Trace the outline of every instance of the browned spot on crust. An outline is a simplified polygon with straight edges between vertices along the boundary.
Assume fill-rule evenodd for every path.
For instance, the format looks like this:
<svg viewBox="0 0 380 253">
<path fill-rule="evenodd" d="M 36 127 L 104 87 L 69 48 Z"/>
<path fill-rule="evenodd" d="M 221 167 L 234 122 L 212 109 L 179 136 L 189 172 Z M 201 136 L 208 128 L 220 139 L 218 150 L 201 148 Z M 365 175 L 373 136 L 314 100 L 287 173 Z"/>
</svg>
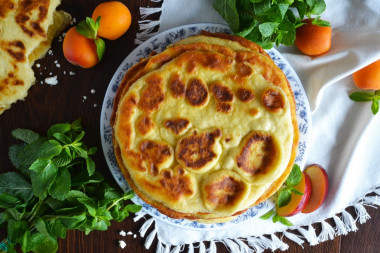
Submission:
<svg viewBox="0 0 380 253">
<path fill-rule="evenodd" d="M 32 37 L 36 34 L 42 37 L 46 37 L 46 33 L 42 27 L 41 28 L 41 23 L 46 19 L 50 2 L 49 0 L 22 0 L 19 5 L 19 12 L 15 18 L 17 23 L 26 35 Z M 38 12 L 37 18 L 32 20 L 36 11 Z"/>
<path fill-rule="evenodd" d="M 3 49 L 5 49 L 11 57 L 13 57 L 16 61 L 17 62 L 21 62 L 25 61 L 25 47 L 22 41 L 16 40 L 17 41 L 13 41 L 6 43 L 5 42 L 1 45 Z"/>
<path fill-rule="evenodd" d="M 171 78 L 169 82 L 169 85 L 171 93 L 175 98 L 179 98 L 184 96 L 185 92 L 185 84 L 181 82 L 180 76 L 178 74 L 174 74 Z"/>
<path fill-rule="evenodd" d="M 262 102 L 266 109 L 267 109 L 272 112 L 278 112 L 285 108 L 285 103 L 286 105 L 285 99 L 283 95 L 279 90 L 271 88 L 264 92 L 264 93 L 262 97 Z"/>
<path fill-rule="evenodd" d="M 220 102 L 232 102 L 234 97 L 232 92 L 230 88 L 226 86 L 224 86 L 220 83 L 216 83 L 212 85 L 212 92 L 217 100 Z"/>
<path fill-rule="evenodd" d="M 249 66 L 243 63 L 238 63 L 237 66 L 237 72 L 240 77 L 246 77 L 251 75 L 253 71 Z"/>
<path fill-rule="evenodd" d="M 178 135 L 180 133 L 185 129 L 187 128 L 190 122 L 186 119 L 178 118 L 179 119 L 174 119 L 166 120 L 164 124 L 165 127 L 169 129 L 173 132 Z"/>
<path fill-rule="evenodd" d="M 243 102 L 249 102 L 253 100 L 254 99 L 254 95 L 253 91 L 249 90 L 251 89 L 242 88 L 238 88 L 237 93 L 237 97 Z"/>
<path fill-rule="evenodd" d="M 270 168 L 273 162 L 277 159 L 278 155 L 278 150 L 272 136 L 267 133 L 261 133 L 257 132 L 250 135 L 250 137 L 246 140 L 244 145 L 240 153 L 236 158 L 237 166 L 246 172 L 252 175 L 261 174 L 266 174 Z"/>
<path fill-rule="evenodd" d="M 139 132 L 141 135 L 145 135 L 151 131 L 154 127 L 154 123 L 148 115 L 144 115 L 142 116 L 141 116 L 137 123 L 137 128 Z"/>
<path fill-rule="evenodd" d="M 146 81 L 147 81 L 147 86 L 142 93 L 141 98 L 138 105 L 140 109 L 148 113 L 157 110 L 162 102 L 164 101 L 165 97 L 164 93 L 162 89 L 162 85 L 163 81 L 161 77 L 155 75 L 151 75 Z"/>
<path fill-rule="evenodd" d="M 231 138 L 225 138 L 225 142 L 227 143 L 231 141 Z"/>
<path fill-rule="evenodd" d="M 256 116 L 259 112 L 260 111 L 256 108 L 250 108 L 249 111 L 248 111 L 251 116 Z"/>
<path fill-rule="evenodd" d="M 193 193 L 192 184 L 189 176 L 188 175 L 184 175 L 184 171 L 181 167 L 180 169 L 178 169 L 177 173 L 173 175 L 174 174 L 170 171 L 164 170 L 162 174 L 162 179 L 159 181 L 162 186 L 167 190 L 169 197 L 173 200 L 178 201 L 181 197 L 182 196 L 191 196 Z M 181 170 L 181 174 L 180 172 L 179 170 Z"/>
<path fill-rule="evenodd" d="M 201 106 L 205 104 L 207 100 L 208 96 L 208 92 L 207 87 L 203 84 L 201 80 L 197 79 L 194 79 L 190 81 L 186 90 L 186 98 L 189 103 L 194 106 Z"/>
<path fill-rule="evenodd" d="M 188 51 L 182 54 L 176 61 L 177 66 L 181 67 L 185 65 L 187 73 L 194 73 L 198 66 L 204 68 L 222 72 L 228 70 L 232 63 L 233 59 L 222 54 L 221 53 L 205 51 L 193 50 L 195 51 Z"/>
<path fill-rule="evenodd" d="M 15 5 L 13 1 L 11 0 L 2 0 L 0 6 L 0 16 L 1 18 L 5 18 L 8 12 L 15 9 Z"/>
<path fill-rule="evenodd" d="M 205 166 L 205 165 L 216 157 L 216 155 L 212 149 L 217 137 L 218 139 L 221 135 L 221 129 L 217 129 L 213 131 L 214 132 L 198 134 L 194 131 L 193 135 L 187 137 L 182 139 L 178 144 L 178 150 L 177 159 L 183 163 L 187 167 L 195 169 L 200 169 Z"/>
<path fill-rule="evenodd" d="M 207 184 L 204 186 L 205 194 L 205 198 L 207 202 L 216 207 L 221 208 L 231 206 L 235 206 L 237 202 L 239 202 L 244 194 L 245 189 L 246 187 L 243 182 L 240 181 L 231 176 L 226 176 L 221 179 Z"/>
<path fill-rule="evenodd" d="M 142 154 L 142 156 L 143 160 L 147 161 L 150 163 L 149 170 L 152 175 L 157 175 L 158 173 L 158 166 L 168 160 L 172 154 L 172 152 L 169 145 L 160 143 L 153 141 L 149 140 L 145 140 L 140 143 L 139 147 Z"/>
<path fill-rule="evenodd" d="M 232 106 L 228 103 L 222 103 L 218 102 L 216 105 L 216 109 L 218 112 L 227 113 L 231 112 L 232 110 Z"/>
</svg>

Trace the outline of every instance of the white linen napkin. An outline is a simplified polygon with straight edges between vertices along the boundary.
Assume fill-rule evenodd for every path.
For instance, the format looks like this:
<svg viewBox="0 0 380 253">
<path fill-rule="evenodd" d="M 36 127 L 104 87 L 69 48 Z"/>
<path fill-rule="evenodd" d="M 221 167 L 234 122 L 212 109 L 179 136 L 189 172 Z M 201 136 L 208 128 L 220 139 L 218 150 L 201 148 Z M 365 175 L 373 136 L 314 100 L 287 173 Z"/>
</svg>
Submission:
<svg viewBox="0 0 380 253">
<path fill-rule="evenodd" d="M 357 229 L 354 218 L 344 210 L 346 207 L 354 205 L 358 215 L 359 222 L 364 222 L 369 218 L 362 204 L 380 205 L 380 200 L 374 197 L 364 197 L 369 191 L 380 195 L 380 152 L 380 115 L 373 116 L 370 109 L 370 103 L 354 103 L 348 97 L 351 92 L 359 90 L 353 84 L 351 73 L 371 63 L 380 58 L 380 0 L 350 0 L 342 1 L 326 0 L 327 8 L 321 18 L 330 21 L 333 29 L 332 46 L 328 53 L 317 57 L 309 57 L 301 54 L 294 46 L 290 47 L 281 46 L 277 49 L 283 54 L 298 74 L 307 94 L 312 110 L 312 140 L 306 164 L 317 163 L 323 166 L 328 172 L 330 187 L 328 195 L 322 207 L 313 213 L 296 215 L 290 219 L 294 226 L 311 245 Z M 269 221 L 256 219 L 247 224 L 226 230 L 199 232 L 169 225 L 162 221 L 155 220 L 155 231 L 159 240 L 157 252 L 171 245 L 189 245 L 191 251 L 192 243 L 209 240 L 211 250 L 215 241 L 223 241 L 232 252 L 244 251 L 247 245 L 249 249 L 278 248 L 283 250 L 288 247 L 273 234 L 281 231 L 285 236 L 300 244 L 304 242 L 302 238 L 285 230 L 289 229 L 278 223 L 274 224 Z M 181 25 L 205 22 L 226 23 L 212 7 L 213 0 L 163 0 L 159 32 Z M 322 232 L 317 236 L 311 224 L 317 222 L 322 222 Z M 323 220 L 334 217 L 335 224 L 334 228 Z M 148 237 L 146 247 L 153 243 Z M 262 236 L 271 234 L 271 239 Z M 197 244 L 200 248 L 204 247 L 203 243 Z M 245 244 L 238 238 L 244 238 Z M 306 224 L 308 229 L 302 228 Z M 335 215 L 341 213 L 340 217 Z"/>
</svg>

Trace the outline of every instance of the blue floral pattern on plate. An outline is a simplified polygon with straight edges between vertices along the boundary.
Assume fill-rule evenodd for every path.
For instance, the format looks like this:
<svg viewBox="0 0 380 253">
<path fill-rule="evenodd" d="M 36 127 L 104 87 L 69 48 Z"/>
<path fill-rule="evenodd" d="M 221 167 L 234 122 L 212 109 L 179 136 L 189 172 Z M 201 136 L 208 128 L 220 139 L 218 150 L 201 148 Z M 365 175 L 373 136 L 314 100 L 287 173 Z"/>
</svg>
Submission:
<svg viewBox="0 0 380 253">
<path fill-rule="evenodd" d="M 105 157 L 110 170 L 115 179 L 122 189 L 126 191 L 130 189 L 124 177 L 117 164 L 112 145 L 112 130 L 109 120 L 112 113 L 113 99 L 126 71 L 143 58 L 147 57 L 152 51 L 161 52 L 169 45 L 184 38 L 194 35 L 199 34 L 202 29 L 210 32 L 231 33 L 228 26 L 219 24 L 202 23 L 200 24 L 194 24 L 177 27 L 161 33 L 151 38 L 139 46 L 129 54 L 121 64 L 111 80 L 105 95 L 102 107 L 100 123 L 100 129 L 102 146 Z M 302 169 L 305 164 L 307 151 L 309 147 L 311 132 L 311 120 L 310 109 L 306 94 L 300 81 L 297 75 L 293 69 L 283 56 L 275 49 L 266 51 L 274 61 L 285 74 L 293 90 L 296 102 L 296 107 L 297 117 L 300 133 L 300 139 L 296 158 L 296 162 Z M 194 221 L 183 219 L 173 219 L 162 214 L 156 209 L 142 201 L 139 197 L 135 196 L 132 200 L 137 204 L 142 205 L 144 211 L 154 217 L 170 224 L 182 227 L 186 229 L 196 229 L 200 230 L 219 229 L 224 229 L 232 227 L 258 217 L 274 206 L 273 201 L 269 200 L 250 208 L 244 213 L 240 215 L 235 219 L 229 222 L 212 224 L 204 224 Z"/>
</svg>

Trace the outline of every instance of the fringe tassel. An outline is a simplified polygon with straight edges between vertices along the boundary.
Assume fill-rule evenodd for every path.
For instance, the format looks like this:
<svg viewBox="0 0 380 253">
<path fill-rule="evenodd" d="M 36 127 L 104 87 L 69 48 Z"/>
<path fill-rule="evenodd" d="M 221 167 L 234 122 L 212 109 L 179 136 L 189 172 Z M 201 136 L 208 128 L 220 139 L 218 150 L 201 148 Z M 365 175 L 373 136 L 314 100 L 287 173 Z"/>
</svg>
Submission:
<svg viewBox="0 0 380 253">
<path fill-rule="evenodd" d="M 260 244 L 263 245 L 264 250 L 265 249 L 273 249 L 274 251 L 275 247 L 272 240 L 264 236 L 260 236 L 259 239 Z"/>
<path fill-rule="evenodd" d="M 272 242 L 274 246 L 273 249 L 271 246 L 272 251 L 276 250 L 274 249 L 279 249 L 283 251 L 287 250 L 290 247 L 285 243 L 283 242 L 274 234 L 271 235 Z"/>
<path fill-rule="evenodd" d="M 374 189 L 373 191 L 376 195 L 380 195 L 380 188 L 376 188 L 378 189 Z"/>
<path fill-rule="evenodd" d="M 252 249 L 250 249 L 248 245 L 241 239 L 238 238 L 233 240 L 238 244 L 240 248 L 240 252 L 243 253 L 253 253 Z"/>
<path fill-rule="evenodd" d="M 161 0 L 149 0 L 152 2 L 158 2 L 156 3 L 163 1 Z"/>
<path fill-rule="evenodd" d="M 333 227 L 328 223 L 325 221 L 323 221 L 321 222 L 322 230 L 319 235 L 318 238 L 319 241 L 322 242 L 329 240 L 333 240 L 335 235 L 335 231 Z"/>
<path fill-rule="evenodd" d="M 200 242 L 199 245 L 199 253 L 206 253 L 206 248 L 203 242 Z"/>
<path fill-rule="evenodd" d="M 181 250 L 181 246 L 179 245 L 175 246 L 174 249 L 169 253 L 179 253 Z"/>
<path fill-rule="evenodd" d="M 160 241 L 158 241 L 156 252 L 157 253 L 169 253 L 170 249 L 167 245 L 165 245 Z"/>
<path fill-rule="evenodd" d="M 317 245 L 319 242 L 315 232 L 315 229 L 310 225 L 309 225 L 307 230 L 301 227 L 298 228 L 298 230 L 303 236 L 310 244 L 312 246 Z"/>
<path fill-rule="evenodd" d="M 216 245 L 214 241 L 210 241 L 210 245 L 208 250 L 206 251 L 209 253 L 217 253 L 217 249 Z"/>
<path fill-rule="evenodd" d="M 348 233 L 344 223 L 343 222 L 340 218 L 335 215 L 334 214 L 333 218 L 336 225 L 335 229 L 336 231 L 336 235 L 347 235 L 347 233 Z"/>
<path fill-rule="evenodd" d="M 141 237 L 144 237 L 145 235 L 145 234 L 154 221 L 154 218 L 151 218 L 145 222 L 142 226 L 139 231 Z"/>
<path fill-rule="evenodd" d="M 363 198 L 364 204 L 371 206 L 375 208 L 380 205 L 380 200 L 378 196 L 368 196 Z"/>
<path fill-rule="evenodd" d="M 357 215 L 357 220 L 359 220 L 360 224 L 364 224 L 365 222 L 371 218 L 370 216 L 363 205 L 360 203 L 358 203 L 354 205 L 355 210 Z"/>
<path fill-rule="evenodd" d="M 160 24 L 160 21 L 146 20 L 142 20 L 138 22 L 141 32 L 137 33 L 136 36 L 135 42 L 136 44 L 140 44 L 156 34 L 158 33 L 156 32 L 152 32 L 153 29 Z"/>
<path fill-rule="evenodd" d="M 355 219 L 350 215 L 347 211 L 343 210 L 342 215 L 343 221 L 347 228 L 348 232 L 354 231 L 354 232 L 358 230 Z"/>
<path fill-rule="evenodd" d="M 188 253 L 194 253 L 194 247 L 192 243 L 190 243 L 188 247 Z"/>
<path fill-rule="evenodd" d="M 135 215 L 137 215 L 133 218 L 134 222 L 136 222 L 142 218 L 146 215 L 146 213 L 142 211 L 137 212 Z"/>
<path fill-rule="evenodd" d="M 290 240 L 296 243 L 302 247 L 303 248 L 304 239 L 303 241 L 300 237 L 300 236 L 297 235 L 286 231 L 283 231 L 283 235 L 289 239 Z"/>
<path fill-rule="evenodd" d="M 152 8 L 140 7 L 140 14 L 142 19 L 144 19 L 148 16 L 158 12 L 162 11 L 162 8 Z"/>
<path fill-rule="evenodd" d="M 239 252 L 239 247 L 233 240 L 229 239 L 226 239 L 222 240 L 223 243 L 229 251 L 230 252 L 232 253 Z"/>
<path fill-rule="evenodd" d="M 262 253 L 266 248 L 263 244 L 259 238 L 255 237 L 248 237 L 247 240 L 248 245 L 253 248 L 256 253 Z"/>
<path fill-rule="evenodd" d="M 157 231 L 155 227 L 154 230 L 148 235 L 144 244 L 145 248 L 148 249 L 149 249 L 157 233 Z"/>
</svg>

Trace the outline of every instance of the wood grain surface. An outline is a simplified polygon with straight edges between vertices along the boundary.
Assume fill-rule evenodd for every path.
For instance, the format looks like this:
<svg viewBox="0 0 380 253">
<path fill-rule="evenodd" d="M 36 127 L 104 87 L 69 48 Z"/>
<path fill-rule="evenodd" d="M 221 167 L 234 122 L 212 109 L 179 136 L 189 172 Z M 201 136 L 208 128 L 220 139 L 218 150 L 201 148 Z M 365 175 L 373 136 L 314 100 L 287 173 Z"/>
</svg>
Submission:
<svg viewBox="0 0 380 253">
<path fill-rule="evenodd" d="M 94 158 L 98 170 L 103 173 L 107 181 L 117 187 L 103 157 L 100 140 L 100 117 L 101 107 L 108 84 L 117 68 L 126 56 L 135 48 L 134 39 L 138 31 L 139 7 L 144 6 L 156 7 L 162 4 L 146 0 L 123 0 L 130 10 L 133 18 L 131 28 L 120 39 L 113 41 L 106 41 L 106 50 L 103 60 L 97 65 L 90 69 L 83 69 L 72 65 L 64 59 L 62 51 L 62 43 L 55 39 L 52 45 L 53 55 L 49 55 L 38 61 L 40 67 L 33 67 L 37 81 L 35 85 L 31 88 L 25 101 L 18 102 L 0 116 L 0 173 L 13 170 L 8 157 L 8 149 L 11 144 L 15 143 L 10 134 L 14 128 L 28 128 L 40 133 L 46 133 L 47 128 L 52 124 L 73 121 L 81 117 L 86 134 L 85 140 L 90 146 L 98 146 L 98 153 Z M 156 240 L 147 251 L 144 247 L 145 239 L 139 236 L 138 232 L 144 221 L 142 220 L 135 224 L 131 217 L 120 223 L 113 223 L 107 232 L 94 231 L 87 236 L 82 232 L 74 231 L 69 232 L 66 239 L 59 241 L 59 252 L 64 253 L 125 252 L 132 253 L 155 252 Z M 339 236 L 332 240 L 311 247 L 306 242 L 302 247 L 283 237 L 283 241 L 290 245 L 286 252 L 292 253 L 301 252 L 331 253 L 362 252 L 380 252 L 380 211 L 369 207 L 367 209 L 372 218 L 364 225 L 358 224 L 359 231 L 352 232 L 345 236 Z M 103 1 L 93 0 L 63 0 L 59 8 L 68 12 L 79 21 L 91 15 L 93 9 Z M 52 75 L 57 75 L 59 83 L 54 86 L 40 83 L 47 77 Z M 222 243 L 217 243 L 218 252 L 228 252 Z M 123 250 L 118 245 L 118 240 L 124 240 L 128 246 Z M 134 233 L 125 237 L 118 235 L 121 230 Z M 4 229 L 0 229 L 0 238 L 4 238 L 6 234 Z M 320 231 L 321 227 L 315 224 L 316 232 Z M 59 69 L 53 62 L 57 60 L 60 65 Z M 76 75 L 68 75 L 69 71 L 73 71 Z M 157 18 L 159 14 L 151 16 L 151 19 Z M 353 214 L 354 209 L 347 209 Z M 91 93 L 92 88 L 96 93 Z"/>
</svg>

